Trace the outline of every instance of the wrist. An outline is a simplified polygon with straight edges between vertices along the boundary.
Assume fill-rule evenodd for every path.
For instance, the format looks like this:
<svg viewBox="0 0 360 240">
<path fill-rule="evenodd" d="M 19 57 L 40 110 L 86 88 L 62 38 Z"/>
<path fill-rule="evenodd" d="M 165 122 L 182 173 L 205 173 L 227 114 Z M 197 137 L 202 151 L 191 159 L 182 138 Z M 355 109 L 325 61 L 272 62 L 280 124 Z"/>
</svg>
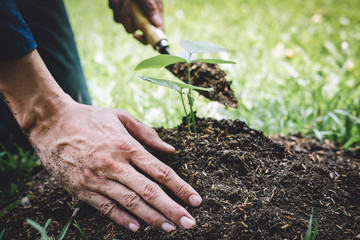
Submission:
<svg viewBox="0 0 360 240">
<path fill-rule="evenodd" d="M 47 126 L 50 119 L 56 116 L 60 108 L 71 101 L 70 97 L 62 91 L 49 72 L 36 50 L 35 50 L 17 59 L 0 64 L 0 92 L 12 111 L 18 123 L 25 133 L 28 134 L 34 130 L 41 131 Z"/>
</svg>

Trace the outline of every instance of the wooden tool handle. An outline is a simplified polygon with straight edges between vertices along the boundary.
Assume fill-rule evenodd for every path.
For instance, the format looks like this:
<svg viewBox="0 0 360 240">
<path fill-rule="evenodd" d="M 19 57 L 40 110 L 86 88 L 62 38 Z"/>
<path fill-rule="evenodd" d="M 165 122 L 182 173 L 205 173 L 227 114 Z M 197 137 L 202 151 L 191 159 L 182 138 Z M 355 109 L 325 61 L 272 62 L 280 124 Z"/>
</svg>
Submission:
<svg viewBox="0 0 360 240">
<path fill-rule="evenodd" d="M 132 5 L 131 14 L 136 28 L 142 31 L 145 37 L 149 44 L 150 44 L 155 48 L 157 47 L 156 46 L 161 40 L 166 39 L 164 32 L 160 29 L 151 24 L 150 22 L 139 7 L 134 1 L 132 1 Z"/>
</svg>

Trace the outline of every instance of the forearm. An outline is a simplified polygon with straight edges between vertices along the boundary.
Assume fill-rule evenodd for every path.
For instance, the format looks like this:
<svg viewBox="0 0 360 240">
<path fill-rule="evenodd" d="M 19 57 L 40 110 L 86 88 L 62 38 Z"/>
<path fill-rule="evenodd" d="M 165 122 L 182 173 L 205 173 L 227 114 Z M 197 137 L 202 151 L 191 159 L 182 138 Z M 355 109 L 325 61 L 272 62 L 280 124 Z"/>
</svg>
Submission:
<svg viewBox="0 0 360 240">
<path fill-rule="evenodd" d="M 21 128 L 27 133 L 35 129 L 40 131 L 46 127 L 46 119 L 57 114 L 52 114 L 59 109 L 63 103 L 69 100 L 69 98 L 58 85 L 47 69 L 36 50 L 35 50 L 19 58 L 6 62 L 0 63 L 0 92 L 11 109 Z"/>
</svg>

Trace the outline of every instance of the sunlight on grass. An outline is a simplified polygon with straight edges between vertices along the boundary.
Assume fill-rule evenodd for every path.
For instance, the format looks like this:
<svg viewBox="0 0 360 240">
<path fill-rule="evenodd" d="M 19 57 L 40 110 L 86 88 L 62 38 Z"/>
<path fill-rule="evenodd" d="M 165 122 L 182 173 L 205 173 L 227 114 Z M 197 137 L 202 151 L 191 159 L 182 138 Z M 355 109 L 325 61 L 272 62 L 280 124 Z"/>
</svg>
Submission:
<svg viewBox="0 0 360 240">
<path fill-rule="evenodd" d="M 333 0 L 320 1 L 242 0 L 184 1 L 163 0 L 165 12 L 165 29 L 173 52 L 180 51 L 179 41 L 183 39 L 192 40 L 211 41 L 230 50 L 228 57 L 238 63 L 233 66 L 226 66 L 227 79 L 233 81 L 232 87 L 239 101 L 239 109 L 214 108 L 207 100 L 201 97 L 195 108 L 204 113 L 211 112 L 210 116 L 223 116 L 245 120 L 252 127 L 263 130 L 268 134 L 277 133 L 301 132 L 316 136 L 320 139 L 327 138 L 351 146 L 359 141 L 360 123 L 360 71 L 359 64 L 360 16 L 358 12 L 360 2 L 356 0 L 337 1 Z M 105 1 L 65 0 L 72 24 L 84 68 L 95 104 L 99 106 L 116 107 L 126 109 L 137 118 L 155 127 L 159 126 L 172 127 L 178 124 L 182 116 L 181 102 L 172 91 L 143 82 L 137 78 L 134 69 L 139 62 L 157 54 L 148 46 L 142 46 L 123 30 L 122 26 L 113 22 L 112 13 Z M 144 75 L 160 78 L 175 78 L 165 70 L 147 71 Z"/>
</svg>

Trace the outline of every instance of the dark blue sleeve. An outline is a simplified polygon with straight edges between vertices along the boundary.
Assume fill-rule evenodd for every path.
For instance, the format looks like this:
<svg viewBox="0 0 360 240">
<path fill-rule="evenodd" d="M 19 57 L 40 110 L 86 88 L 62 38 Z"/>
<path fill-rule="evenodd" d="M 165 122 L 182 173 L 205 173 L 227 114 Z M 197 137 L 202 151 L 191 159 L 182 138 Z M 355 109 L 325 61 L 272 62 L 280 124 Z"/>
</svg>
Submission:
<svg viewBox="0 0 360 240">
<path fill-rule="evenodd" d="M 0 62 L 10 60 L 22 56 L 31 51 L 37 47 L 36 43 L 31 32 L 17 8 L 13 0 L 0 0 Z"/>
</svg>

